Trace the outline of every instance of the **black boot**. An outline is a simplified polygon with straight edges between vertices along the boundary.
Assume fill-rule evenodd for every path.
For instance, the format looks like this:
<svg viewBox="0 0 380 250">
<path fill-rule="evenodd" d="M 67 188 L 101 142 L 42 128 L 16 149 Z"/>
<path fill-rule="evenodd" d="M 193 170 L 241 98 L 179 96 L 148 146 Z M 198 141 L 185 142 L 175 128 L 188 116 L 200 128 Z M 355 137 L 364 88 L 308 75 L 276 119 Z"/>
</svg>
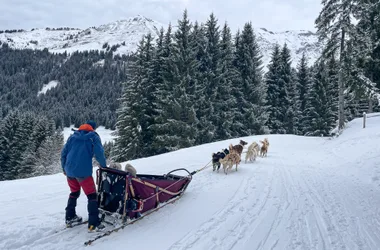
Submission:
<svg viewBox="0 0 380 250">
<path fill-rule="evenodd" d="M 77 198 L 79 197 L 80 193 L 80 191 L 72 193 L 71 192 L 68 201 L 67 206 L 65 210 L 66 210 L 66 220 L 70 220 L 76 216 L 76 212 L 75 210 L 77 203 Z"/>
<path fill-rule="evenodd" d="M 99 216 L 99 212 L 97 199 L 97 195 L 96 193 L 92 193 L 94 194 L 87 195 L 88 199 L 88 212 L 89 216 L 88 223 L 88 228 L 89 232 L 95 231 L 93 230 L 99 231 L 105 228 L 103 224 L 102 225 Z"/>
</svg>

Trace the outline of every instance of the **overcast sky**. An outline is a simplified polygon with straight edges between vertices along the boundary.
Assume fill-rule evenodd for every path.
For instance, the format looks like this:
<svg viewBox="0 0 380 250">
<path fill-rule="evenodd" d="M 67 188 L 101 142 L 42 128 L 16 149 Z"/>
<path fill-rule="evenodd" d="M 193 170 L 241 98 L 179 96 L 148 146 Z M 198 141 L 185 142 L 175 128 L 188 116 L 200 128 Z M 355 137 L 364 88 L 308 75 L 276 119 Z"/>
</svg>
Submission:
<svg viewBox="0 0 380 250">
<path fill-rule="evenodd" d="M 183 10 L 187 7 L 189 19 L 204 22 L 212 11 L 221 23 L 227 21 L 233 30 L 242 27 L 246 21 L 251 21 L 255 27 L 264 27 L 273 31 L 297 30 L 302 29 L 315 31 L 314 21 L 321 9 L 320 0 L 0 0 L 0 30 L 11 29 L 24 29 L 54 27 L 70 27 L 85 28 L 99 25 L 121 19 L 125 19 L 139 14 L 160 22 L 166 25 L 170 22 L 176 24 L 177 20 L 181 18 Z"/>
</svg>

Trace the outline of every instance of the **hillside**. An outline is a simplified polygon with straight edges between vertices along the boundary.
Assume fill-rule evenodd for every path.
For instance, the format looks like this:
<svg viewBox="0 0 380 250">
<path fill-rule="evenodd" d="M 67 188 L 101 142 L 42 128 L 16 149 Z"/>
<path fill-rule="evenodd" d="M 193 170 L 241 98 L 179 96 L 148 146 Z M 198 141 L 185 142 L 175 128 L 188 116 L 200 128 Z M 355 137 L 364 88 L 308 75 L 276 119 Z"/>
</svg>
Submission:
<svg viewBox="0 0 380 250">
<path fill-rule="evenodd" d="M 0 33 L 0 43 L 8 43 L 11 48 L 25 49 L 26 48 L 43 50 L 42 49 L 47 48 L 50 52 L 61 53 L 65 52 L 70 53 L 76 51 L 95 50 L 106 51 L 108 44 L 110 49 L 113 46 L 117 46 L 115 54 L 129 54 L 136 51 L 139 42 L 142 36 L 150 32 L 156 38 L 161 27 L 166 29 L 168 24 L 163 24 L 143 16 L 139 15 L 138 16 L 105 24 L 98 27 L 90 27 L 86 29 L 74 29 L 70 28 L 62 29 L 50 27 L 45 29 L 34 29 L 29 31 L 25 31 L 9 33 Z M 316 34 L 303 30 L 295 31 L 273 32 L 263 28 L 255 27 L 255 31 L 263 56 L 263 61 L 266 66 L 270 59 L 270 54 L 275 43 L 279 43 L 282 47 L 283 43 L 287 43 L 292 52 L 293 66 L 296 66 L 304 51 L 311 65 L 321 53 L 321 45 L 318 41 Z"/>
<path fill-rule="evenodd" d="M 231 249 L 235 250 L 264 249 L 377 249 L 380 244 L 379 198 L 380 184 L 380 133 L 378 129 L 380 124 L 380 113 L 367 119 L 367 128 L 362 129 L 362 119 L 356 119 L 350 122 L 341 136 L 333 139 L 295 136 L 289 135 L 269 135 L 270 146 L 267 158 L 259 158 L 253 163 L 242 163 L 237 172 L 233 171 L 228 175 L 214 172 L 209 168 L 195 175 L 185 194 L 179 201 L 160 210 L 118 232 L 97 241 L 92 245 L 90 249 L 118 249 L 123 247 L 147 249 Z M 65 178 L 62 174 L 20 180 L 0 182 L 0 190 L 8 190 L 0 193 L 1 204 L 0 209 L 1 216 L 0 241 L 0 249 L 85 249 L 82 242 L 95 236 L 87 233 L 86 226 L 80 226 L 60 233 L 55 232 L 64 226 L 64 211 L 69 193 Z M 153 157 L 131 161 L 139 173 L 164 174 L 173 169 L 184 167 L 191 171 L 202 168 L 209 161 L 212 153 L 244 139 L 249 142 L 261 140 L 264 136 L 252 136 L 207 144 Z M 82 194 L 78 201 L 77 213 L 87 218 L 86 197 Z"/>
</svg>

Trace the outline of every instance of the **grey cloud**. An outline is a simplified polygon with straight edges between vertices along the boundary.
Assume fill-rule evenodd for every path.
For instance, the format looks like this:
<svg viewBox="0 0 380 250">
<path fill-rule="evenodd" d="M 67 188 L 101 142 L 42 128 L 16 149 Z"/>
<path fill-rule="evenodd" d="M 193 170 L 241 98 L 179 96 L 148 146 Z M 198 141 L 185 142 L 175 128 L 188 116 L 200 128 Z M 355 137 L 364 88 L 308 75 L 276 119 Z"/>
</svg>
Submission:
<svg viewBox="0 0 380 250">
<path fill-rule="evenodd" d="M 182 16 L 183 10 L 187 7 L 190 20 L 205 22 L 212 11 L 222 25 L 226 20 L 234 31 L 243 27 L 244 23 L 250 21 L 257 27 L 264 27 L 270 30 L 279 31 L 294 29 L 303 29 L 314 30 L 314 21 L 320 10 L 320 5 L 318 0 L 227 0 L 103 0 L 67 0 L 63 1 L 53 0 L 36 1 L 32 0 L 0 0 L 0 30 L 8 29 L 56 27 L 68 26 L 82 28 L 99 25 L 121 19 L 125 19 L 140 14 L 160 22 L 166 25 L 170 22 L 175 25 Z"/>
</svg>

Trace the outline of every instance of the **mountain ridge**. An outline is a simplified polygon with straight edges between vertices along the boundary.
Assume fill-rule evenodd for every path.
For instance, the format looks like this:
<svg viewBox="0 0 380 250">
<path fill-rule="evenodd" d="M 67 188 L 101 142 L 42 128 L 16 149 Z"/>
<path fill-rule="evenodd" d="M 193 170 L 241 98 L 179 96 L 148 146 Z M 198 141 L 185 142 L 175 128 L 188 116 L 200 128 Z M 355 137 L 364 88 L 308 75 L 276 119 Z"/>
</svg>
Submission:
<svg viewBox="0 0 380 250">
<path fill-rule="evenodd" d="M 140 15 L 126 19 L 118 20 L 95 27 L 96 26 L 89 27 L 85 29 L 73 28 L 50 28 L 40 29 L 4 31 L 0 32 L 0 42 L 8 44 L 11 48 L 22 49 L 37 49 L 42 50 L 46 48 L 53 53 L 72 53 L 76 51 L 95 50 L 104 50 L 112 49 L 114 53 L 119 55 L 130 54 L 136 51 L 142 36 L 151 33 L 154 38 L 158 37 L 159 31 L 162 26 L 165 30 L 168 25 L 163 24 L 147 17 Z M 272 49 L 277 42 L 281 47 L 286 42 L 291 52 L 292 60 L 292 64 L 295 68 L 304 52 L 310 64 L 314 63 L 321 53 L 322 46 L 319 42 L 316 34 L 311 31 L 305 30 L 290 30 L 279 32 L 274 32 L 262 27 L 254 27 L 254 31 L 263 56 L 263 62 L 265 66 L 270 62 Z M 173 25 L 173 33 L 177 27 Z"/>
</svg>

